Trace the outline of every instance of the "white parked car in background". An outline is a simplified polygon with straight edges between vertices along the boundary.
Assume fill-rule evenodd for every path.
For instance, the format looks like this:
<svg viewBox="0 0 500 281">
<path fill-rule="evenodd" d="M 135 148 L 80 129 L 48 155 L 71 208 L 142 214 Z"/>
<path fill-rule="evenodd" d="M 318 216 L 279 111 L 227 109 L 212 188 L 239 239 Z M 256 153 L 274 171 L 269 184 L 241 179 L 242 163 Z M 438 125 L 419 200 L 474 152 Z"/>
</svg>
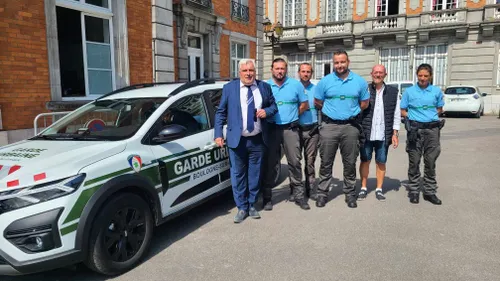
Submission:
<svg viewBox="0 0 500 281">
<path fill-rule="evenodd" d="M 447 87 L 444 92 L 445 100 L 445 104 L 443 109 L 446 116 L 452 113 L 459 114 L 473 114 L 476 118 L 480 118 L 480 117 L 484 112 L 484 101 L 483 97 L 487 95 L 486 93 L 481 93 L 478 87 L 469 85 L 453 85 Z"/>
<path fill-rule="evenodd" d="M 393 81 L 391 82 L 387 82 L 386 85 L 392 86 L 398 89 L 398 94 L 400 99 L 401 99 L 403 92 L 408 88 L 414 85 L 414 82 L 412 81 Z"/>
</svg>

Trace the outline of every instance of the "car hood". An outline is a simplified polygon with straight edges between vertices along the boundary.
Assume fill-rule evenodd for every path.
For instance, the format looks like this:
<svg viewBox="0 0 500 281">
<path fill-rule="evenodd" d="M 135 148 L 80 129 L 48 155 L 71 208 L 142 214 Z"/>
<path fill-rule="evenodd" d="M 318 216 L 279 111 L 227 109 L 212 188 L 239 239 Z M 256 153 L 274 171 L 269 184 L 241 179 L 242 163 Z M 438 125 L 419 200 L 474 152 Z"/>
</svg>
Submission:
<svg viewBox="0 0 500 281">
<path fill-rule="evenodd" d="M 8 189 L 13 189 L 40 183 L 48 182 L 64 178 L 75 175 L 84 167 L 101 160 L 121 152 L 125 149 L 126 145 L 124 141 L 111 142 L 103 141 L 57 141 L 35 140 L 27 140 L 6 146 L 0 148 L 0 190 Z"/>
</svg>

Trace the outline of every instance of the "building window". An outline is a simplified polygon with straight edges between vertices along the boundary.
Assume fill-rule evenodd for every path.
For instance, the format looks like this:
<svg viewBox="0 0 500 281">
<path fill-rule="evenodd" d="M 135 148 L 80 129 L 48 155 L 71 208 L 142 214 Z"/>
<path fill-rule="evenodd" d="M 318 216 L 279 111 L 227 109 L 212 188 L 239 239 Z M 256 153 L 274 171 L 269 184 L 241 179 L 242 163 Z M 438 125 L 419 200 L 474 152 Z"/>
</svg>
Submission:
<svg viewBox="0 0 500 281">
<path fill-rule="evenodd" d="M 327 0 L 327 11 L 326 16 L 327 14 L 326 21 L 329 22 L 344 21 L 348 19 L 348 3 L 350 3 L 346 0 Z"/>
<path fill-rule="evenodd" d="M 231 45 L 231 77 L 237 77 L 239 76 L 238 71 L 239 73 L 239 62 L 241 59 L 248 58 L 248 45 L 239 43 L 232 42 Z"/>
<path fill-rule="evenodd" d="M 288 56 L 288 73 L 289 75 L 298 79 L 300 78 L 298 73 L 299 65 L 302 63 L 309 63 L 313 66 L 312 62 L 311 58 L 312 58 L 311 54 L 293 54 Z"/>
<path fill-rule="evenodd" d="M 57 23 L 57 36 L 59 51 L 59 58 L 62 98 L 73 98 L 103 95 L 115 89 L 113 40 L 112 31 L 112 14 L 110 0 L 59 0 L 56 7 Z"/>
<path fill-rule="evenodd" d="M 431 0 L 432 6 L 432 10 L 434 11 L 443 10 L 454 9 L 458 8 L 458 4 L 457 0 Z"/>
<path fill-rule="evenodd" d="M 284 0 L 284 15 L 285 19 L 284 22 L 284 26 L 291 26 L 302 25 L 305 23 L 304 16 L 305 15 L 304 8 L 304 1 L 302 0 Z"/>
<path fill-rule="evenodd" d="M 333 55 L 332 51 L 327 53 L 320 53 L 316 55 L 316 59 L 314 65 L 314 75 L 315 79 L 320 79 L 331 73 L 333 70 Z"/>
<path fill-rule="evenodd" d="M 425 63 L 430 64 L 433 68 L 433 79 L 432 84 L 443 88 L 446 86 L 447 68 L 447 45 L 438 45 L 434 46 L 420 46 L 416 47 L 415 51 L 414 62 L 414 73 L 420 64 Z M 414 74 L 414 80 L 416 82 L 418 77 Z"/>
<path fill-rule="evenodd" d="M 395 15 L 399 14 L 399 1 L 397 0 L 376 0 L 376 16 L 379 17 L 383 17 L 391 15 Z"/>
<path fill-rule="evenodd" d="M 249 13 L 248 0 L 234 0 L 232 1 L 231 2 L 231 15 L 232 19 L 238 20 L 244 22 L 249 22 Z"/>
<path fill-rule="evenodd" d="M 386 67 L 387 75 L 386 82 L 405 81 L 411 81 L 410 64 L 410 50 L 407 46 L 402 48 L 395 48 L 381 49 L 380 54 L 380 63 Z"/>
</svg>

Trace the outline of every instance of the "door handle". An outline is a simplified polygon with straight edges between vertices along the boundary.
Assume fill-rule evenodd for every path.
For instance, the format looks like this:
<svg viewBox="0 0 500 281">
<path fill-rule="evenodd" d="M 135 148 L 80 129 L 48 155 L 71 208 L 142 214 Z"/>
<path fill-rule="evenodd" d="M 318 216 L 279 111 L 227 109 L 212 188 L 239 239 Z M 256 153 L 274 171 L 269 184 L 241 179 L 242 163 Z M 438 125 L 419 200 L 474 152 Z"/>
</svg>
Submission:
<svg viewBox="0 0 500 281">
<path fill-rule="evenodd" d="M 204 150 L 210 150 L 215 148 L 219 146 L 214 142 L 215 143 L 207 144 L 208 145 L 204 146 Z"/>
</svg>

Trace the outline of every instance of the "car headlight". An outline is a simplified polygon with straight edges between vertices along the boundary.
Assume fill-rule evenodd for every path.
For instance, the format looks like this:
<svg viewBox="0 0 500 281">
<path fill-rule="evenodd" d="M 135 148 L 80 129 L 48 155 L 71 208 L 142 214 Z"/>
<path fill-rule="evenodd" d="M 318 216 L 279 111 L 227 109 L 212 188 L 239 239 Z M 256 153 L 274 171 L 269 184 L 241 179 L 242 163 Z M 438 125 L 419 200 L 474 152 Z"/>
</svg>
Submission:
<svg viewBox="0 0 500 281">
<path fill-rule="evenodd" d="M 70 194 L 77 190 L 84 181 L 86 174 L 80 174 L 75 176 L 37 185 L 27 187 L 19 189 L 0 192 L 0 214 L 32 205 L 44 202 Z"/>
</svg>

